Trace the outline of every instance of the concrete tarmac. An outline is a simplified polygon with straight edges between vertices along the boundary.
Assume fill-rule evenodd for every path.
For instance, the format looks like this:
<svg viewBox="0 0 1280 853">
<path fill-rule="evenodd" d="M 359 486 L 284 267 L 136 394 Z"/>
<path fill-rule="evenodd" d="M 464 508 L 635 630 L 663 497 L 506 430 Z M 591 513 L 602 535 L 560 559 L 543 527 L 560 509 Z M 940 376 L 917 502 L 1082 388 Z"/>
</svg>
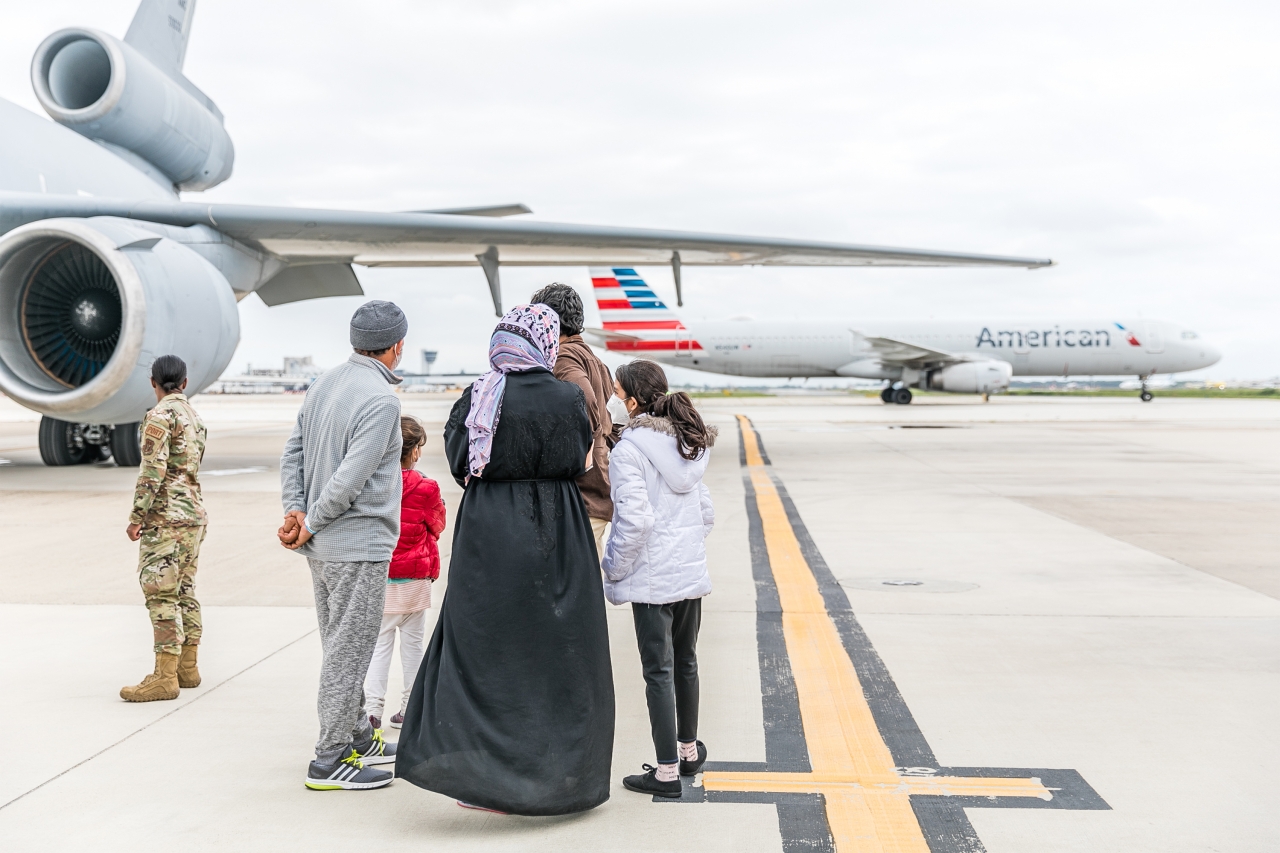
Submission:
<svg viewBox="0 0 1280 853">
<path fill-rule="evenodd" d="M 278 457 L 300 397 L 196 397 L 212 433 L 202 477 L 212 520 L 196 585 L 205 610 L 204 683 L 173 702 L 124 704 L 116 692 L 150 670 L 150 631 L 136 581 L 136 546 L 123 536 L 134 473 L 106 465 L 47 470 L 38 462 L 35 416 L 0 398 L 0 723 L 14 735 L 8 772 L 0 775 L 0 847 L 7 851 L 135 850 L 159 843 L 195 850 L 264 850 L 417 845 L 444 850 L 974 851 L 1272 851 L 1280 831 L 1280 799 L 1265 778 L 1280 756 L 1274 721 L 1280 698 L 1280 534 L 1280 403 L 1262 400 L 1109 399 L 920 397 L 908 408 L 848 396 L 706 399 L 701 408 L 722 430 L 708 476 L 719 519 L 707 547 L 716 591 L 706 600 L 701 642 L 702 731 L 713 761 L 680 802 L 656 803 L 621 789 L 620 778 L 653 758 L 629 610 L 609 607 L 618 710 L 613 797 L 596 811 L 562 818 L 505 817 L 473 812 L 401 781 L 375 793 L 309 792 L 301 784 L 314 739 L 318 647 L 306 561 L 279 547 Z M 461 494 L 444 469 L 440 433 L 451 398 L 406 393 L 403 406 L 429 425 L 421 470 L 440 481 L 451 513 Z M 397 659 L 387 703 L 400 694 Z"/>
</svg>

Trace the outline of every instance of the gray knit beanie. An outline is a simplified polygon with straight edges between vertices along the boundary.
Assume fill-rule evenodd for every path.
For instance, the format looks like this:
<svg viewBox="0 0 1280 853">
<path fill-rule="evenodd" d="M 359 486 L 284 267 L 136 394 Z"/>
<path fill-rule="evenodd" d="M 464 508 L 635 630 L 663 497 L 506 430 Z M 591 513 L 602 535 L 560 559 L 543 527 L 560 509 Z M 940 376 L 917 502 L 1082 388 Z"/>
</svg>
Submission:
<svg viewBox="0 0 1280 853">
<path fill-rule="evenodd" d="M 406 336 L 408 326 L 407 319 L 399 307 L 388 301 L 374 300 L 364 304 L 354 313 L 350 325 L 350 342 L 354 349 L 375 352 L 389 348 Z"/>
</svg>

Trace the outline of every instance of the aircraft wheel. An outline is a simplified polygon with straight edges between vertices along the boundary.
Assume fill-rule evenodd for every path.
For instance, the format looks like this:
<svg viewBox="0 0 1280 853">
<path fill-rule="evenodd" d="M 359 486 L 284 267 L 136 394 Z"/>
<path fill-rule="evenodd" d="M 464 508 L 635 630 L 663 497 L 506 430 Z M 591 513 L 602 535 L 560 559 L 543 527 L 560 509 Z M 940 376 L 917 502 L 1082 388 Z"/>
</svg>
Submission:
<svg viewBox="0 0 1280 853">
<path fill-rule="evenodd" d="M 893 392 L 893 402 L 897 404 L 903 405 L 911 403 L 912 399 L 912 395 L 909 389 L 904 387 L 897 389 Z"/>
<path fill-rule="evenodd" d="M 119 467 L 133 468 L 139 466 L 141 462 L 140 431 L 140 422 L 125 424 L 117 424 L 112 429 L 110 439 L 110 447 L 112 455 Z"/>
<path fill-rule="evenodd" d="M 1142 402 L 1151 402 L 1154 395 L 1150 391 L 1144 390 L 1140 393 L 1140 398 Z"/>
<path fill-rule="evenodd" d="M 892 396 L 893 390 L 891 386 L 883 389 L 880 393 L 880 397 L 884 403 L 888 404 L 893 402 Z"/>
<path fill-rule="evenodd" d="M 58 420 L 45 416 L 41 418 L 38 433 L 38 444 L 42 461 L 49 466 L 63 466 L 79 464 L 85 462 L 87 457 L 98 458 L 97 449 L 84 443 L 80 425 Z"/>
</svg>

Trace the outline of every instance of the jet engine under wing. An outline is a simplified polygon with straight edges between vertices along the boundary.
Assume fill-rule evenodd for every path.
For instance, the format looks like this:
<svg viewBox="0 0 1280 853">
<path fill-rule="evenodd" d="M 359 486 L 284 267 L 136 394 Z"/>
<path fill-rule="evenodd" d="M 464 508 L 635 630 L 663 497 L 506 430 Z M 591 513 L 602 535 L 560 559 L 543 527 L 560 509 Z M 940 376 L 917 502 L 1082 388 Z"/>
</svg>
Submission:
<svg viewBox="0 0 1280 853">
<path fill-rule="evenodd" d="M 885 337 L 866 335 L 855 330 L 853 334 L 863 341 L 866 349 L 883 363 L 919 369 L 929 366 L 942 366 L 961 362 L 966 360 L 963 356 L 907 342 Z"/>
<path fill-rule="evenodd" d="M 606 226 L 523 221 L 445 214 L 368 212 L 151 200 L 147 201 L 24 193 L 0 193 L 0 232 L 43 218 L 113 216 L 180 226 L 204 225 L 291 262 L 344 262 L 370 266 L 458 266 L 478 264 L 477 257 L 495 247 L 502 265 L 667 265 L 677 251 L 682 265 L 943 266 L 1000 266 L 1034 268 L 1052 265 L 1049 259 L 972 254 L 811 241 Z"/>
</svg>

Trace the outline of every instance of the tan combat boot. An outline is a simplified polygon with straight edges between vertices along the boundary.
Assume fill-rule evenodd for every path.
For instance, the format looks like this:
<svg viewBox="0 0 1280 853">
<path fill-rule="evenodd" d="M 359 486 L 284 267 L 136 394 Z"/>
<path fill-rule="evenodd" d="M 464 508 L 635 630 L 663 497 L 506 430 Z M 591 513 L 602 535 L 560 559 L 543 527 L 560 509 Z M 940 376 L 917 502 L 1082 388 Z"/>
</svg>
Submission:
<svg viewBox="0 0 1280 853">
<path fill-rule="evenodd" d="M 190 644 L 183 644 L 177 671 L 177 676 L 179 687 L 184 688 L 191 688 L 198 687 L 202 681 L 197 665 L 197 655 L 198 645 Z"/>
<path fill-rule="evenodd" d="M 147 675 L 138 685 L 121 688 L 120 695 L 122 699 L 132 702 L 141 702 L 176 699 L 179 695 L 179 685 L 177 675 L 179 656 L 166 653 L 156 653 L 155 671 Z"/>
</svg>

